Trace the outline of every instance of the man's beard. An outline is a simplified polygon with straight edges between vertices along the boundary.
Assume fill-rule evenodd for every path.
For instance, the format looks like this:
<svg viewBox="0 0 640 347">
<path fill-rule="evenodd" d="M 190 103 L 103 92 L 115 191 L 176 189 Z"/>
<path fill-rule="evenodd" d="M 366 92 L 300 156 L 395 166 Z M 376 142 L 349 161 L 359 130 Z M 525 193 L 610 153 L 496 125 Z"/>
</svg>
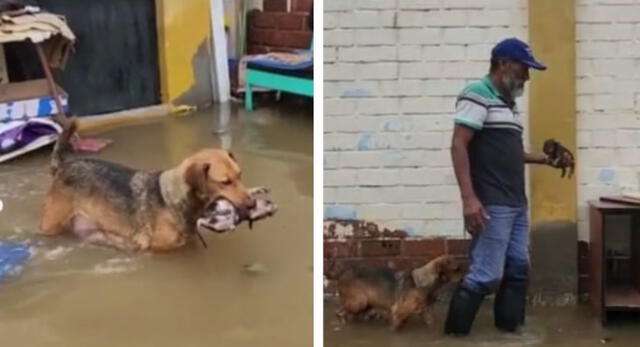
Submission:
<svg viewBox="0 0 640 347">
<path fill-rule="evenodd" d="M 523 95 L 524 91 L 524 82 L 521 80 L 514 77 L 510 74 L 504 74 L 502 80 L 503 84 L 506 89 L 510 94 L 513 99 L 517 98 Z"/>
</svg>

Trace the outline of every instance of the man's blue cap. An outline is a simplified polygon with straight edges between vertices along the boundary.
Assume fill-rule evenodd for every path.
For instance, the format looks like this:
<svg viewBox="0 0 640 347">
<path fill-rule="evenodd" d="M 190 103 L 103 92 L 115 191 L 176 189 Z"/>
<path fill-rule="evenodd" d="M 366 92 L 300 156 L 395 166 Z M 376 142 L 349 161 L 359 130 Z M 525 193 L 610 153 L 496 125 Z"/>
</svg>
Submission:
<svg viewBox="0 0 640 347">
<path fill-rule="evenodd" d="M 546 66 L 535 59 L 531 50 L 528 44 L 516 38 L 509 38 L 503 40 L 497 44 L 495 46 L 492 50 L 491 55 L 492 58 L 505 58 L 522 63 L 533 69 L 541 70 L 545 70 Z"/>
</svg>

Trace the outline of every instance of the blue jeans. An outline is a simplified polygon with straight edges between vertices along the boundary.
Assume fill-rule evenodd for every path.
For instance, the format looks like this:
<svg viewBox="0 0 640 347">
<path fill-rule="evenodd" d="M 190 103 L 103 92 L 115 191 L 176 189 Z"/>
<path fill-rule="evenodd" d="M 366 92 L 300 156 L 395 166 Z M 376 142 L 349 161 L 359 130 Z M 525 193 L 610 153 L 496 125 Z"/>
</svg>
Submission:
<svg viewBox="0 0 640 347">
<path fill-rule="evenodd" d="M 462 286 L 469 290 L 479 293 L 488 294 L 497 290 L 503 278 L 515 282 L 526 282 L 528 278 L 529 266 L 529 234 L 528 207 L 514 207 L 495 205 L 489 205 L 484 207 L 490 217 L 485 224 L 485 228 L 474 236 L 471 243 L 469 252 L 470 264 L 469 271 L 463 281 Z"/>
</svg>

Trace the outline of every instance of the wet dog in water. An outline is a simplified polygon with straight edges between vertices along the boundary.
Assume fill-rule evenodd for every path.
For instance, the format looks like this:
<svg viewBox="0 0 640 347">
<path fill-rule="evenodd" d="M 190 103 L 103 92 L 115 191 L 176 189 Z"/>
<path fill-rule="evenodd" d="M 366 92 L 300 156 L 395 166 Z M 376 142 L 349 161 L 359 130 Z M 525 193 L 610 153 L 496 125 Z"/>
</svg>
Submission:
<svg viewBox="0 0 640 347">
<path fill-rule="evenodd" d="M 252 215 L 260 217 L 276 212 L 273 204 L 257 203 L 254 194 L 262 191 L 246 189 L 241 180 L 241 169 L 230 152 L 216 149 L 204 149 L 183 160 L 177 167 L 163 171 L 148 172 L 135 170 L 115 163 L 93 159 L 67 159 L 72 147 L 70 141 L 77 128 L 76 121 L 67 123 L 53 150 L 51 166 L 53 181 L 45 198 L 39 232 L 46 235 L 57 235 L 70 231 L 87 241 L 129 250 L 165 251 L 183 246 L 192 235 L 198 235 L 198 229 L 222 231 L 232 228 L 243 220 L 251 220 Z M 233 207 L 233 225 L 217 222 L 225 214 L 218 209 L 222 201 Z M 263 210 L 266 205 L 271 210 Z M 214 229 L 223 225 L 223 229 Z"/>
<path fill-rule="evenodd" d="M 432 310 L 436 292 L 446 284 L 460 281 L 465 273 L 461 265 L 453 256 L 443 255 L 414 270 L 409 273 L 399 272 L 389 268 L 376 268 L 348 265 L 331 269 L 328 276 L 337 279 L 337 283 L 340 305 L 336 314 L 341 321 L 351 321 L 357 317 L 368 318 L 380 316 L 388 318 L 391 329 L 398 330 L 413 315 L 421 315 L 426 325 L 432 325 L 434 320 Z"/>
</svg>

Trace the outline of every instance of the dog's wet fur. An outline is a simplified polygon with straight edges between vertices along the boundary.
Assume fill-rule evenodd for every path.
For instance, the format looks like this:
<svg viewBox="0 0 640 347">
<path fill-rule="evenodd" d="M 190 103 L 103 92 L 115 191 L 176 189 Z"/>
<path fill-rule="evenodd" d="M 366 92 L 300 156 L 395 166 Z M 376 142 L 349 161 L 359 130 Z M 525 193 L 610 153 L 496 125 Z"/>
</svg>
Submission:
<svg viewBox="0 0 640 347">
<path fill-rule="evenodd" d="M 70 121 L 65 127 L 53 150 L 51 166 L 53 181 L 45 198 L 39 232 L 46 235 L 56 235 L 67 232 L 73 232 L 86 241 L 108 245 L 127 250 L 142 250 L 161 251 L 182 247 L 196 231 L 196 222 L 210 203 L 219 198 L 228 199 L 239 211 L 246 211 L 254 207 L 256 201 L 242 183 L 240 168 L 230 152 L 217 149 L 204 149 L 187 158 L 175 168 L 163 171 L 140 171 L 118 164 L 95 159 L 67 158 L 72 148 L 71 142 L 77 126 L 75 121 Z"/>
<path fill-rule="evenodd" d="M 340 306 L 336 312 L 337 317 L 343 322 L 352 321 L 359 318 L 366 320 L 374 318 L 385 318 L 389 321 L 391 330 L 399 330 L 412 315 L 421 315 L 426 325 L 432 325 L 434 321 L 432 307 L 436 300 L 436 292 L 447 284 L 460 282 L 464 274 L 464 269 L 461 263 L 453 257 L 448 255 L 443 255 L 410 272 L 403 272 L 388 268 L 376 268 L 347 263 L 336 265 L 327 272 L 327 277 L 337 280 Z"/>
</svg>

